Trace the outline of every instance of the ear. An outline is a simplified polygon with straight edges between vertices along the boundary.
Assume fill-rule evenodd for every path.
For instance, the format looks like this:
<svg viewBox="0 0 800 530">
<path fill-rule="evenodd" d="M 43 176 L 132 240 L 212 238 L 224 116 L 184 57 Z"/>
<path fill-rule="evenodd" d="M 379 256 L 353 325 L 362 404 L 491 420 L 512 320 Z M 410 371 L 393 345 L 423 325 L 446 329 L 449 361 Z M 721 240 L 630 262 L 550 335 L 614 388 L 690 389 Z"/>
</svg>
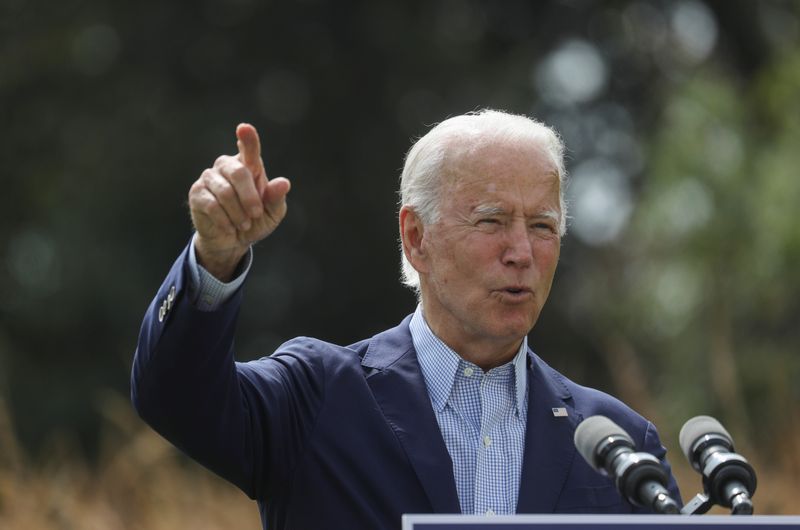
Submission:
<svg viewBox="0 0 800 530">
<path fill-rule="evenodd" d="M 399 212 L 399 224 L 402 247 L 405 257 L 419 273 L 427 272 L 427 260 L 428 256 L 424 245 L 425 227 L 422 221 L 416 212 L 409 205 L 404 205 Z"/>
</svg>

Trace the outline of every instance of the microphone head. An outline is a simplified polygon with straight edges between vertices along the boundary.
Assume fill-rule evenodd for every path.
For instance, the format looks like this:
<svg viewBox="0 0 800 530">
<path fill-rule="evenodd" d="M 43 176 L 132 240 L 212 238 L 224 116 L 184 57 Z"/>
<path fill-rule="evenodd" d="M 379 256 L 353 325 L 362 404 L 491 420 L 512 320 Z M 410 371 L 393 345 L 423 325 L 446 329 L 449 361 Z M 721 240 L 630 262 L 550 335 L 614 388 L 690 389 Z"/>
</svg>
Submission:
<svg viewBox="0 0 800 530">
<path fill-rule="evenodd" d="M 596 470 L 602 472 L 603 464 L 599 457 L 599 448 L 604 442 L 608 442 L 610 438 L 623 439 L 630 443 L 630 447 L 634 447 L 633 441 L 624 429 L 623 429 L 607 417 L 600 415 L 595 415 L 586 419 L 578 425 L 574 435 L 574 443 L 578 451 L 585 460 Z"/>
<path fill-rule="evenodd" d="M 713 417 L 701 415 L 690 419 L 682 427 L 679 434 L 679 443 L 682 450 L 687 459 L 694 464 L 693 454 L 695 449 L 696 444 L 701 438 L 708 437 L 722 441 L 727 444 L 729 450 L 733 450 L 733 441 L 731 436 L 721 424 Z"/>
</svg>

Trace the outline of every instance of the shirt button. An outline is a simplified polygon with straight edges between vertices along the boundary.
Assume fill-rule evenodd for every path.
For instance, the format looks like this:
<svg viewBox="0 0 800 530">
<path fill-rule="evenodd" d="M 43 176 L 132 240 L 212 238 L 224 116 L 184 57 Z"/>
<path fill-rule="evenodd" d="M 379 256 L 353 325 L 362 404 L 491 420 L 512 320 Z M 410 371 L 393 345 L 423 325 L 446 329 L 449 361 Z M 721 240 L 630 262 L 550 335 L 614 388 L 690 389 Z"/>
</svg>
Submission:
<svg viewBox="0 0 800 530">
<path fill-rule="evenodd" d="M 496 515 L 495 514 L 494 510 L 490 509 L 486 509 L 485 515 L 490 516 Z"/>
<path fill-rule="evenodd" d="M 483 441 L 483 445 L 488 448 L 491 444 L 492 442 L 491 438 L 487 435 L 488 436 L 484 436 Z"/>
<path fill-rule="evenodd" d="M 463 371 L 464 376 L 469 377 L 470 377 L 473 375 L 474 371 L 472 367 L 466 367 Z"/>
</svg>

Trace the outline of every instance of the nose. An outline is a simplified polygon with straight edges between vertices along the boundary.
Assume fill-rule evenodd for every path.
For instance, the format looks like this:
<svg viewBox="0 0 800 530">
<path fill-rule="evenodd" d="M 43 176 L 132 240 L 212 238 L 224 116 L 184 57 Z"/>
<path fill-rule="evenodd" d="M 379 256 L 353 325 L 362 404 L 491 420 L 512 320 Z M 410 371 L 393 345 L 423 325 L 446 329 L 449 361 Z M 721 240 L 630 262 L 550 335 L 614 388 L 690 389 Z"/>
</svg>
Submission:
<svg viewBox="0 0 800 530">
<path fill-rule="evenodd" d="M 533 246 L 531 240 L 531 235 L 528 230 L 525 222 L 513 222 L 507 227 L 506 242 L 502 257 L 503 264 L 523 268 L 530 267 L 533 261 Z"/>
</svg>

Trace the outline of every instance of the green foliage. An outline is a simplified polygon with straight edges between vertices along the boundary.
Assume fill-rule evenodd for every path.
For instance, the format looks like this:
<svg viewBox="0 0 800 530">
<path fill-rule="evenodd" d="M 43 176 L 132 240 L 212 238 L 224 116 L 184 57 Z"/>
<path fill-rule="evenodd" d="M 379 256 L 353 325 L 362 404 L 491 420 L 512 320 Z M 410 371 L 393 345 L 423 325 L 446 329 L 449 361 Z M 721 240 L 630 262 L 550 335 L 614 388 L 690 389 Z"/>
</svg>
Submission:
<svg viewBox="0 0 800 530">
<path fill-rule="evenodd" d="M 109 387 L 124 395 L 140 319 L 167 268 L 191 235 L 184 201 L 191 182 L 220 154 L 232 152 L 234 125 L 251 120 L 262 132 L 268 173 L 293 178 L 287 221 L 267 244 L 258 247 L 240 324 L 239 358 L 262 356 L 284 340 L 303 333 L 346 344 L 394 324 L 414 308 L 414 296 L 399 286 L 395 193 L 401 160 L 412 138 L 443 117 L 486 106 L 533 114 L 559 128 L 567 143 L 576 209 L 551 300 L 530 339 L 534 350 L 573 378 L 615 393 L 657 421 L 666 440 L 675 440 L 682 421 L 697 413 L 717 413 L 743 443 L 762 441 L 765 453 L 799 422 L 800 225 L 796 212 L 800 197 L 800 50 L 796 2 L 713 3 L 636 0 L 617 2 L 257 2 L 253 0 L 208 0 L 190 8 L 167 2 L 111 5 L 93 0 L 43 3 L 32 0 L 0 1 L 0 105 L 2 180 L 0 220 L 0 395 L 8 397 L 22 442 L 33 449 L 55 431 L 78 432 L 89 449 L 97 446 L 96 396 Z M 615 192 L 599 219 L 583 218 L 578 191 Z M 605 232 L 591 231 L 612 216 Z M 602 202 L 591 196 L 588 211 Z"/>
<path fill-rule="evenodd" d="M 658 382 L 657 409 L 666 411 L 673 426 L 693 412 L 712 412 L 728 420 L 744 438 L 758 436 L 765 441 L 782 430 L 788 410 L 797 415 L 798 394 L 792 383 L 800 374 L 800 329 L 796 326 L 800 295 L 800 285 L 796 272 L 800 266 L 800 228 L 796 214 L 800 198 L 800 181 L 796 171 L 799 161 L 796 97 L 788 97 L 800 89 L 800 63 L 793 57 L 782 57 L 769 64 L 753 83 L 742 86 L 732 82 L 730 75 L 710 69 L 697 72 L 665 98 L 663 115 L 654 132 L 634 215 L 620 245 L 621 265 L 614 283 L 621 290 L 601 295 L 612 302 L 617 316 L 614 323 L 638 346 L 642 361 L 658 369 L 650 373 Z"/>
</svg>

